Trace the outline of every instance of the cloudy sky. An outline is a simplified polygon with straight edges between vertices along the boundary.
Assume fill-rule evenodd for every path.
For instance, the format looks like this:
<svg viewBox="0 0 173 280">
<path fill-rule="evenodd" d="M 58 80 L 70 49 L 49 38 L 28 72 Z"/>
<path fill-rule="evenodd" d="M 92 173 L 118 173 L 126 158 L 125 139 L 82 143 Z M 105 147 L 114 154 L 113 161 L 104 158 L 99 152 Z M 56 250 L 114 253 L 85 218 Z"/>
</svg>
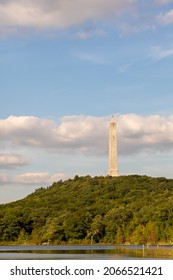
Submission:
<svg viewBox="0 0 173 280">
<path fill-rule="evenodd" d="M 24 0 L 0 0 L 0 181 L 0 204 L 22 198 L 37 188 L 50 185 L 55 181 L 79 175 L 107 175 L 108 169 L 108 123 L 113 114 L 117 120 L 118 134 L 119 174 L 144 174 L 157 177 L 161 176 L 173 178 L 173 28 L 173 0 L 167 0 Z"/>
</svg>

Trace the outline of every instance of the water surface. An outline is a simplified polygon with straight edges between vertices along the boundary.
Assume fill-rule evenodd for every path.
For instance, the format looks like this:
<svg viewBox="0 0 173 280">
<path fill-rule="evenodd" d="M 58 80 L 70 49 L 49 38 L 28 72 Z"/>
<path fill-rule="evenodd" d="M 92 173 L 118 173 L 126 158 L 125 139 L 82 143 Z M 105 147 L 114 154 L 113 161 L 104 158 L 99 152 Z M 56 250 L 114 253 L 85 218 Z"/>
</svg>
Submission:
<svg viewBox="0 0 173 280">
<path fill-rule="evenodd" d="M 133 245 L 125 246 L 103 245 L 78 245 L 76 246 L 73 245 L 69 246 L 0 246 L 0 259 L 8 260 L 9 259 L 18 259 L 22 260 L 27 259 L 73 259 L 89 260 L 94 259 L 96 260 L 101 259 L 145 259 L 173 259 L 173 246 L 131 246 Z"/>
</svg>

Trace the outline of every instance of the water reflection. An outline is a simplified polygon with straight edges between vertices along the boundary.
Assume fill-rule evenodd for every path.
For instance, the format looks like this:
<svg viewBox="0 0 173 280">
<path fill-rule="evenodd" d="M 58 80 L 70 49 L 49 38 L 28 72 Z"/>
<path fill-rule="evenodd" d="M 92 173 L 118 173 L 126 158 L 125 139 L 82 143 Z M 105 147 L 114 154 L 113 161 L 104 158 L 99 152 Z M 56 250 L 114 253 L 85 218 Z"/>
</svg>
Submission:
<svg viewBox="0 0 173 280">
<path fill-rule="evenodd" d="M 126 246 L 116 246 L 108 245 L 110 246 L 96 245 L 92 245 L 88 246 L 0 246 L 0 259 L 61 259 L 80 259 L 87 260 L 96 259 L 94 260 L 101 259 L 138 259 L 142 258 L 149 259 L 173 259 L 173 246 L 167 246 L 133 246 L 132 245 Z"/>
</svg>

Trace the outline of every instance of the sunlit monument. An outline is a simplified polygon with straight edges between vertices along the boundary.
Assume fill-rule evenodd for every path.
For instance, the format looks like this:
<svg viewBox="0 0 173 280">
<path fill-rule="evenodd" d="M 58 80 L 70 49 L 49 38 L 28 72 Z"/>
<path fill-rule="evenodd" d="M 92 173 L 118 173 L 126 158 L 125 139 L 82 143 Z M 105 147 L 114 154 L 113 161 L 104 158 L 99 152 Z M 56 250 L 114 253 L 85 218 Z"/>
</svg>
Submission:
<svg viewBox="0 0 173 280">
<path fill-rule="evenodd" d="M 118 176 L 118 168 L 117 151 L 117 138 L 116 123 L 115 119 L 112 115 L 112 118 L 109 124 L 109 169 L 108 174 L 111 176 Z"/>
</svg>

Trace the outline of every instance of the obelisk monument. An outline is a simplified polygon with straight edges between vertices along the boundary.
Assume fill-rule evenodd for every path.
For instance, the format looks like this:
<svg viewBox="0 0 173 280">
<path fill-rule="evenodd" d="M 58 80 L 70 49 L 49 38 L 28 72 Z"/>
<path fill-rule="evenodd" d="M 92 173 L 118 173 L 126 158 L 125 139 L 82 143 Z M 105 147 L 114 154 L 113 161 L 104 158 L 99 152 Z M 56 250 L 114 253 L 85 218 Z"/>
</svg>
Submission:
<svg viewBox="0 0 173 280">
<path fill-rule="evenodd" d="M 115 119 L 112 115 L 112 118 L 109 124 L 109 170 L 108 174 L 111 176 L 118 176 L 118 168 L 117 151 L 117 138 L 116 123 Z"/>
</svg>

